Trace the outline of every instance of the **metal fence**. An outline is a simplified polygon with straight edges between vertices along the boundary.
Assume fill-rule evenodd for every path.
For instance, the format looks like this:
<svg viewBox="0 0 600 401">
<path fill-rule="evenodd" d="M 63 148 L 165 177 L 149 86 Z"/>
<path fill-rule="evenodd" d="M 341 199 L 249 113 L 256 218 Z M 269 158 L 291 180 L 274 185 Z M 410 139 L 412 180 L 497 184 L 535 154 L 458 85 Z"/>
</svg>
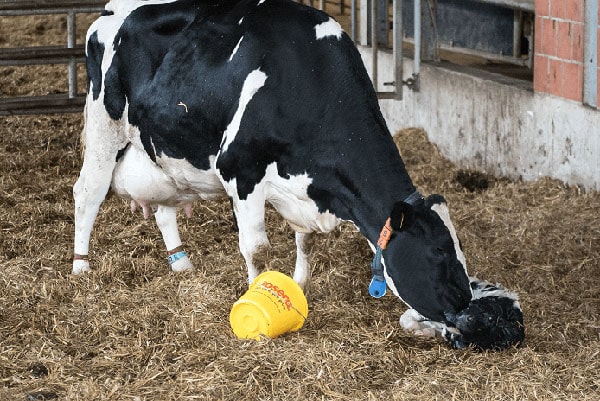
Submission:
<svg viewBox="0 0 600 401">
<path fill-rule="evenodd" d="M 364 46 L 370 46 L 372 50 L 372 64 L 370 69 L 375 87 L 378 88 L 377 60 L 380 51 L 391 51 L 394 59 L 393 76 L 392 81 L 381 83 L 388 90 L 378 92 L 379 98 L 401 99 L 403 86 L 419 91 L 419 69 L 421 57 L 425 54 L 424 60 L 431 60 L 430 53 L 442 49 L 510 63 L 531 66 L 533 51 L 533 36 L 529 37 L 528 57 L 524 58 L 517 54 L 500 56 L 491 53 L 457 47 L 453 44 L 450 48 L 439 41 L 435 27 L 436 21 L 426 20 L 421 23 L 421 17 L 429 15 L 427 10 L 439 0 L 295 0 L 327 11 L 336 16 L 346 16 L 347 26 L 354 41 Z M 0 16 L 67 14 L 67 37 L 65 46 L 56 46 L 13 48 L 0 48 L 0 66 L 16 66 L 40 64 L 66 64 L 68 68 L 68 93 L 54 95 L 0 98 L 0 115 L 64 112 L 76 112 L 81 110 L 85 102 L 85 95 L 78 92 L 77 63 L 85 63 L 84 44 L 77 44 L 75 37 L 76 15 L 80 13 L 98 12 L 103 9 L 106 0 L 18 0 L 10 1 L 0 0 Z M 472 0 L 514 10 L 514 38 L 513 49 L 520 49 L 524 21 L 522 13 L 533 14 L 535 0 Z M 403 82 L 403 41 L 413 46 L 413 57 L 414 69 L 413 76 Z M 422 38 L 421 32 L 431 33 Z M 403 30 L 403 19 L 408 22 Z"/>
<path fill-rule="evenodd" d="M 0 48 L 0 66 L 17 66 L 47 64 L 64 64 L 68 66 L 68 93 L 39 96 L 13 97 L 6 97 L 0 98 L 0 115 L 50 113 L 77 112 L 81 110 L 85 102 L 85 95 L 78 92 L 77 71 L 77 64 L 85 62 L 84 44 L 76 44 L 75 30 L 77 14 L 100 12 L 104 7 L 106 1 L 90 0 L 41 0 L 31 1 L 18 0 L 0 2 L 0 17 L 36 15 L 65 14 L 67 18 L 67 36 L 65 40 L 65 45 L 49 46 L 39 46 L 12 48 Z"/>
</svg>

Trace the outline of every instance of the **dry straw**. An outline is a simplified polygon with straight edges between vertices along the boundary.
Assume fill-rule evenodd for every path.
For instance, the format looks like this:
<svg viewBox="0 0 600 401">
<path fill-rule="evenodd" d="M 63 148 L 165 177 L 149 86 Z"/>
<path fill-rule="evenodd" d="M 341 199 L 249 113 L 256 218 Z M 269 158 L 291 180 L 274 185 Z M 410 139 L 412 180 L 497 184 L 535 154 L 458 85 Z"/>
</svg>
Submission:
<svg viewBox="0 0 600 401">
<path fill-rule="evenodd" d="M 227 325 L 230 306 L 246 290 L 244 261 L 239 253 L 228 201 L 197 203 L 192 220 L 180 217 L 182 236 L 198 271 L 189 275 L 170 273 L 156 223 L 131 213 L 126 202 L 113 196 L 103 204 L 92 239 L 93 273 L 78 277 L 70 276 L 73 228 L 72 186 L 80 169 L 79 136 L 83 121 L 79 115 L 38 117 L 10 117 L 0 121 L 0 400 L 54 399 L 67 400 L 600 400 L 600 195 L 546 179 L 529 184 L 488 177 L 460 170 L 443 158 L 421 130 L 403 130 L 395 137 L 410 173 L 423 194 L 442 193 L 447 199 L 473 275 L 503 284 L 521 295 L 528 337 L 523 347 L 499 353 L 458 352 L 435 340 L 420 339 L 402 332 L 397 320 L 406 307 L 390 294 L 379 300 L 368 297 L 370 252 L 364 239 L 349 225 L 317 238 L 313 261 L 313 282 L 308 294 L 310 312 L 307 322 L 299 332 L 260 342 L 237 340 Z M 267 267 L 290 273 L 294 262 L 293 231 L 270 210 L 266 221 L 272 246 Z M 5 93 L 43 86 L 42 74 L 23 74 L 11 68 L 0 70 L 0 89 Z M 1 30 L 2 43 L 10 46 L 12 31 L 46 39 L 47 35 L 15 29 Z M 38 20 L 46 34 L 54 29 L 50 20 Z"/>
<path fill-rule="evenodd" d="M 229 308 L 246 288 L 244 262 L 240 256 L 228 201 L 197 203 L 193 219 L 180 218 L 182 235 L 198 271 L 192 274 L 171 274 L 156 224 L 130 212 L 125 201 L 112 196 L 101 208 L 92 242 L 93 273 L 77 278 L 69 274 L 73 232 L 71 188 L 80 165 L 78 145 L 81 117 L 73 116 L 7 118 L 0 123 L 0 162 L 2 191 L 0 195 L 0 281 L 0 400 L 56 394 L 61 400 L 101 399 L 114 400 L 175 400 L 394 399 L 401 400 L 444 399 L 470 400 L 598 399 L 599 318 L 600 196 L 550 180 L 523 183 L 487 177 L 489 189 L 468 191 L 455 178 L 460 171 L 440 155 L 421 130 L 403 130 L 396 137 L 409 170 L 423 193 L 441 192 L 447 197 L 473 275 L 503 284 L 520 294 L 527 324 L 527 340 L 523 348 L 497 353 L 457 352 L 434 340 L 423 340 L 401 332 L 397 319 L 406 308 L 390 294 L 379 301 L 368 297 L 370 252 L 364 239 L 349 225 L 317 238 L 313 262 L 313 282 L 308 294 L 310 310 L 308 321 L 299 332 L 259 343 L 237 340 L 228 326 Z M 266 221 L 272 246 L 267 267 L 291 273 L 294 258 L 293 231 L 270 210 Z"/>
</svg>

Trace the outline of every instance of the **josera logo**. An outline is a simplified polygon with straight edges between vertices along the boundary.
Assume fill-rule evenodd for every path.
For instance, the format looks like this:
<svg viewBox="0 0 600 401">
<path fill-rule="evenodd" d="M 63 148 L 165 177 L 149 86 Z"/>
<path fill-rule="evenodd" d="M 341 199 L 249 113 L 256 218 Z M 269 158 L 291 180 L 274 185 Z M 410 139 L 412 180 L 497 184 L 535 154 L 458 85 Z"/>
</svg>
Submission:
<svg viewBox="0 0 600 401">
<path fill-rule="evenodd" d="M 267 281 L 262 281 L 261 286 L 280 298 L 283 302 L 288 311 L 291 310 L 292 304 L 290 299 L 288 295 L 286 295 L 284 290 L 280 289 L 275 285 Z"/>
</svg>

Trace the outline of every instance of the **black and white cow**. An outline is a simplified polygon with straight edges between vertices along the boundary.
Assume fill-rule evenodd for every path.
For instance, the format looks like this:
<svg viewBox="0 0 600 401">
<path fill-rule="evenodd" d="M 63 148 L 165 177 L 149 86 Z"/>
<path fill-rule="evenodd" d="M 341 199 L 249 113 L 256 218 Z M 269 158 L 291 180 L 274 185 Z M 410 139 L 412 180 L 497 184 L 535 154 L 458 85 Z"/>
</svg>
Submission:
<svg viewBox="0 0 600 401">
<path fill-rule="evenodd" d="M 75 240 L 73 274 L 89 270 L 87 256 L 92 228 L 97 212 L 110 187 L 144 209 L 146 216 L 153 207 L 175 271 L 193 267 L 181 249 L 175 214 L 176 207 L 190 208 L 192 201 L 227 195 L 232 201 L 239 229 L 239 247 L 247 265 L 249 282 L 257 276 L 256 253 L 269 243 L 265 232 L 265 202 L 271 203 L 296 232 L 297 259 L 293 278 L 303 287 L 309 282 L 308 241 L 312 232 L 329 232 L 342 221 L 354 222 L 380 259 L 382 278 L 396 295 L 428 319 L 442 321 L 468 307 L 472 295 L 463 255 L 444 199 L 439 194 L 423 198 L 414 187 L 382 116 L 374 90 L 356 47 L 334 19 L 322 12 L 288 0 L 197 0 L 163 1 L 113 0 L 89 29 L 87 39 L 88 94 L 86 112 L 84 163 L 74 188 L 75 206 Z M 388 234 L 383 241 L 377 240 L 384 225 Z"/>
</svg>

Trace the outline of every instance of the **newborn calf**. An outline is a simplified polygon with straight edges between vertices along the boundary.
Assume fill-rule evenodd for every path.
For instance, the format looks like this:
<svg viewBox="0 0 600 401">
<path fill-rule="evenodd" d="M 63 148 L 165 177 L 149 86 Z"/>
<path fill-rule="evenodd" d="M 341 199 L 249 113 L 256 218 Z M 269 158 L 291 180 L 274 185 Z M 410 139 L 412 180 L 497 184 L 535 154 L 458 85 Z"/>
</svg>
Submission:
<svg viewBox="0 0 600 401">
<path fill-rule="evenodd" d="M 400 324 L 406 330 L 418 335 L 433 337 L 437 335 L 443 338 L 453 347 L 458 349 L 471 346 L 478 350 L 502 350 L 511 346 L 520 344 L 524 338 L 524 328 L 522 311 L 516 294 L 497 284 L 496 285 L 471 277 L 470 282 L 473 293 L 473 297 L 467 308 L 455 314 L 446 313 L 446 320 L 442 322 L 428 320 L 413 309 L 408 310 L 400 317 Z"/>
</svg>

